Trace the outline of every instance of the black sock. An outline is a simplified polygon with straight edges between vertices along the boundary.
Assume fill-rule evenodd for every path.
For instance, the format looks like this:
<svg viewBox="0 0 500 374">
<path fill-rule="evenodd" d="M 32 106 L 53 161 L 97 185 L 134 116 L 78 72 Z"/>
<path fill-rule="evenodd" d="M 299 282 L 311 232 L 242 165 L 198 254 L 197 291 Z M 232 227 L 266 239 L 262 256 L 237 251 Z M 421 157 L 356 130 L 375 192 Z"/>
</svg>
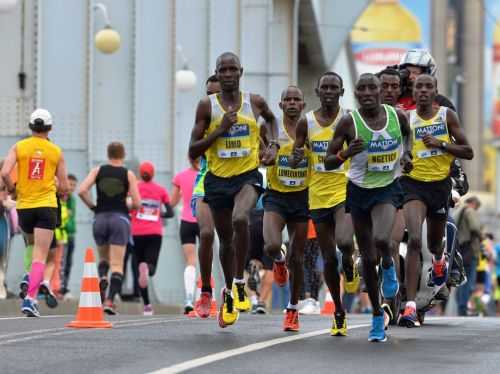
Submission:
<svg viewBox="0 0 500 374">
<path fill-rule="evenodd" d="M 139 288 L 144 305 L 149 305 L 150 303 L 149 295 L 148 291 L 148 287 L 144 288 Z"/>
<path fill-rule="evenodd" d="M 112 302 L 114 299 L 116 294 L 119 294 L 121 291 L 123 276 L 121 273 L 113 272 L 111 275 L 110 285 L 109 290 L 108 297 Z"/>
<path fill-rule="evenodd" d="M 209 287 L 202 286 L 201 291 L 202 292 L 207 292 L 211 294 L 212 294 L 212 289 L 209 285 Z"/>
<path fill-rule="evenodd" d="M 98 272 L 99 278 L 107 278 L 107 277 L 109 270 L 109 263 L 105 261 L 100 261 L 98 267 Z"/>
</svg>

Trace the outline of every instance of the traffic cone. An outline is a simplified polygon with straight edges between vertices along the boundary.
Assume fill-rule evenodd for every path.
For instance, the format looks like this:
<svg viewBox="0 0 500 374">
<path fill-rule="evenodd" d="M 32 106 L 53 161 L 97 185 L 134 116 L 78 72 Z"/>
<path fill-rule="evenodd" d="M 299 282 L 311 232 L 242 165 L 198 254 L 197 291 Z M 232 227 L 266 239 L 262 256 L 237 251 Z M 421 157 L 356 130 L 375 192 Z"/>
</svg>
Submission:
<svg viewBox="0 0 500 374">
<path fill-rule="evenodd" d="M 327 289 L 325 296 L 324 304 L 322 309 L 321 310 L 321 315 L 328 315 L 330 316 L 334 314 L 335 310 L 335 305 L 333 302 L 332 296 L 331 295 L 329 291 Z"/>
<path fill-rule="evenodd" d="M 99 286 L 99 282 L 96 264 L 94 254 L 92 248 L 87 248 L 85 256 L 85 260 L 81 288 L 79 306 L 75 320 L 67 324 L 66 327 L 79 328 L 111 328 L 112 324 L 104 319 Z"/>
<path fill-rule="evenodd" d="M 212 289 L 212 298 L 210 312 L 210 317 L 215 317 L 217 314 L 217 303 L 214 295 L 215 283 L 213 276 L 212 276 L 210 281 Z M 200 298 L 202 285 L 201 277 L 199 277 L 197 281 L 196 300 L 195 305 L 200 302 Z M 196 311 L 192 310 L 188 315 L 188 317 L 197 317 Z"/>
</svg>

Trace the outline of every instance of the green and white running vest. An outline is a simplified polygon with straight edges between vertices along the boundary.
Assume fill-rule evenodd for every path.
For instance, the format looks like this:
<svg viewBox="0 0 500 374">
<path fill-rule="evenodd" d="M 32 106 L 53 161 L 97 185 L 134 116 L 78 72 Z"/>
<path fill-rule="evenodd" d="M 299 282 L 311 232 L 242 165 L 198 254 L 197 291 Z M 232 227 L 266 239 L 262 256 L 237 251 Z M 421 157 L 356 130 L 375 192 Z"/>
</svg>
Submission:
<svg viewBox="0 0 500 374">
<path fill-rule="evenodd" d="M 386 112 L 387 121 L 385 127 L 379 130 L 373 130 L 367 125 L 358 110 L 351 112 L 355 127 L 356 137 L 362 139 L 365 146 L 365 150 L 351 158 L 350 166 L 347 175 L 349 180 L 360 187 L 369 189 L 383 187 L 388 185 L 394 181 L 400 174 L 400 160 L 402 153 L 402 136 L 398 117 L 395 109 L 387 105 L 383 105 Z"/>
</svg>

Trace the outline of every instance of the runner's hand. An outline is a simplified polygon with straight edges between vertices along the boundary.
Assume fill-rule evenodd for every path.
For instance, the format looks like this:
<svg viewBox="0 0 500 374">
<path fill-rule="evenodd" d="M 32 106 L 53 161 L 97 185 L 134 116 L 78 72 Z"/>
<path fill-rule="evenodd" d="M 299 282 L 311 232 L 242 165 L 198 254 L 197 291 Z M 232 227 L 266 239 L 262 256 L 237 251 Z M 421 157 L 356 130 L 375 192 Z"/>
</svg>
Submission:
<svg viewBox="0 0 500 374">
<path fill-rule="evenodd" d="M 362 152 L 365 148 L 363 140 L 359 138 L 354 138 L 350 143 L 348 147 L 344 152 L 345 158 L 350 158 Z"/>
<path fill-rule="evenodd" d="M 237 112 L 233 111 L 233 107 L 229 107 L 228 111 L 225 113 L 222 119 L 220 126 L 221 131 L 226 132 L 237 122 Z"/>
<path fill-rule="evenodd" d="M 261 162 L 263 165 L 268 166 L 273 165 L 275 162 L 277 154 L 277 147 L 271 144 L 267 146 L 262 155 Z"/>
<path fill-rule="evenodd" d="M 400 165 L 401 163 L 403 173 L 410 173 L 413 168 L 412 157 L 412 156 L 410 152 L 404 152 L 402 157 L 400 161 Z"/>
<path fill-rule="evenodd" d="M 429 134 L 425 134 L 422 140 L 423 140 L 424 145 L 428 148 L 439 148 L 441 144 L 441 143 L 438 139 L 433 136 Z"/>
<path fill-rule="evenodd" d="M 305 155 L 305 151 L 304 147 L 299 147 L 301 148 L 295 148 L 292 153 L 293 160 L 296 165 L 297 165 L 304 159 Z"/>
</svg>

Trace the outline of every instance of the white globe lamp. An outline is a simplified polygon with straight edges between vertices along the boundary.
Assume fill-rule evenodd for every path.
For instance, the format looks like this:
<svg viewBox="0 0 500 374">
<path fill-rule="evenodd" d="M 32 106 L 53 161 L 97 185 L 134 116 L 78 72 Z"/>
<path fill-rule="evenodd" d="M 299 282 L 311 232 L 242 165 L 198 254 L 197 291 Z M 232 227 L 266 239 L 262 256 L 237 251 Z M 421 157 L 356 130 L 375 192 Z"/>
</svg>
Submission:
<svg viewBox="0 0 500 374">
<path fill-rule="evenodd" d="M 111 54 L 117 51 L 121 44 L 121 39 L 119 33 L 110 27 L 108 26 L 98 32 L 95 36 L 95 45 L 98 50 L 103 53 L 107 54 Z"/>
<path fill-rule="evenodd" d="M 182 69 L 177 71 L 176 74 L 176 87 L 181 91 L 189 91 L 193 89 L 195 87 L 197 80 L 195 73 L 193 71 L 189 70 L 187 66 L 186 66 Z"/>
</svg>

